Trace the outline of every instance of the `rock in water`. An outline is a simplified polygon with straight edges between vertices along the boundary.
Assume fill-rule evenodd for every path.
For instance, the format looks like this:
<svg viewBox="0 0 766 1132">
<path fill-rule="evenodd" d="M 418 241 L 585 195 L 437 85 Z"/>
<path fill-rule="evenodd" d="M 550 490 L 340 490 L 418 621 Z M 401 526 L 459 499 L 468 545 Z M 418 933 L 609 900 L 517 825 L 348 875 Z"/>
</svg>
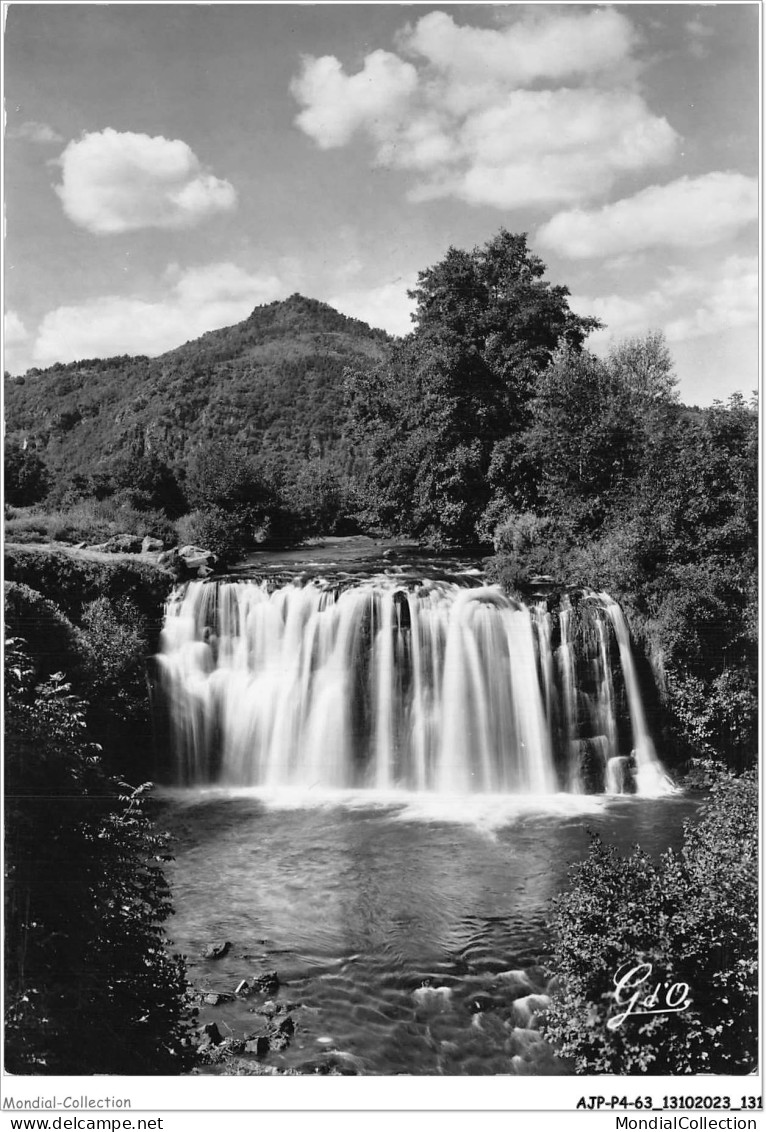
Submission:
<svg viewBox="0 0 766 1132">
<path fill-rule="evenodd" d="M 259 1035 L 250 1039 L 245 1042 L 244 1052 L 254 1054 L 260 1058 L 267 1056 L 271 1047 L 269 1037 L 265 1035 Z"/>
<path fill-rule="evenodd" d="M 206 1041 L 213 1045 L 219 1045 L 223 1040 L 217 1025 L 214 1021 L 203 1026 L 202 1031 L 203 1041 Z"/>
<path fill-rule="evenodd" d="M 207 960 L 214 960 L 219 959 L 227 955 L 232 946 L 230 941 L 222 941 L 210 945 L 203 954 L 203 958 Z"/>
<path fill-rule="evenodd" d="M 277 972 L 271 971 L 259 976 L 254 977 L 250 988 L 255 992 L 274 994 L 279 988 L 280 984 Z"/>
</svg>

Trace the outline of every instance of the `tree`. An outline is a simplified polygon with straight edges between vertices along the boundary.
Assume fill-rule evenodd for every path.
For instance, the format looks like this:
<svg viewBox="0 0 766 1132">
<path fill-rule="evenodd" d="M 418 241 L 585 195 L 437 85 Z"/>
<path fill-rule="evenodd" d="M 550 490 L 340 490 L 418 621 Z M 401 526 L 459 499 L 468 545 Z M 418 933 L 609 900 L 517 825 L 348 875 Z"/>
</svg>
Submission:
<svg viewBox="0 0 766 1132">
<path fill-rule="evenodd" d="M 109 469 L 114 489 L 127 495 L 132 505 L 142 510 L 160 509 L 172 518 L 176 518 L 186 510 L 185 498 L 174 473 L 155 451 L 145 452 L 142 447 L 114 459 Z"/>
<path fill-rule="evenodd" d="M 575 351 L 562 345 L 539 379 L 531 410 L 532 421 L 523 442 L 530 461 L 536 466 L 539 495 L 543 511 L 561 516 L 575 530 L 595 530 L 601 525 L 639 471 L 642 457 L 641 430 L 628 388 L 613 368 L 587 352 Z"/>
<path fill-rule="evenodd" d="M 253 462 L 247 454 L 223 443 L 211 443 L 200 446 L 190 462 L 186 482 L 186 495 L 191 506 L 197 508 L 219 507 L 225 510 L 232 510 L 240 506 L 258 507 L 265 508 L 269 501 L 269 491 L 258 475 Z"/>
<path fill-rule="evenodd" d="M 186 495 L 194 510 L 178 522 L 178 529 L 181 541 L 189 540 L 210 549 L 226 562 L 240 556 L 255 544 L 269 524 L 270 515 L 277 507 L 276 493 L 264 482 L 251 459 L 244 453 L 220 443 L 214 443 L 199 448 L 190 464 L 186 486 Z"/>
<path fill-rule="evenodd" d="M 48 493 L 50 482 L 46 466 L 40 457 L 33 451 L 22 446 L 19 442 L 10 440 L 6 442 L 4 455 L 5 495 L 6 502 L 15 506 L 28 506 L 44 499 Z"/>
<path fill-rule="evenodd" d="M 674 363 L 663 332 L 655 329 L 640 337 L 626 338 L 611 348 L 608 358 L 608 365 L 633 395 L 648 401 L 677 402 L 677 378 L 674 372 Z"/>
<path fill-rule="evenodd" d="M 422 272 L 411 295 L 416 301 L 415 330 L 388 361 L 368 375 L 351 374 L 348 381 L 357 428 L 368 449 L 372 470 L 367 484 L 372 506 L 381 524 L 438 542 L 452 543 L 476 539 L 476 523 L 493 495 L 487 476 L 496 446 L 518 436 L 527 423 L 535 382 L 561 340 L 576 352 L 598 321 L 579 317 L 569 310 L 567 289 L 544 280 L 545 264 L 527 248 L 526 236 L 501 231 L 493 240 L 471 252 L 450 248 L 442 262 Z"/>
</svg>

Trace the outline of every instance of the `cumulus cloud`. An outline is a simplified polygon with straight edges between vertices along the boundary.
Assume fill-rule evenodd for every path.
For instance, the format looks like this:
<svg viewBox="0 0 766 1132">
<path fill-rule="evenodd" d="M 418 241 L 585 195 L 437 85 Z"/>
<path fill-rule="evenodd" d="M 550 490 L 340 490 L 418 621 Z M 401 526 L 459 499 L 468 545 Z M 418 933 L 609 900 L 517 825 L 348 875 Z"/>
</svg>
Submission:
<svg viewBox="0 0 766 1132">
<path fill-rule="evenodd" d="M 651 111 L 635 83 L 638 67 L 633 54 L 637 38 L 630 20 L 612 7 L 588 12 L 552 12 L 528 14 L 505 28 L 489 29 L 458 25 L 448 13 L 433 11 L 399 33 L 397 54 L 378 50 L 366 56 L 361 70 L 349 75 L 335 56 L 304 57 L 301 73 L 290 86 L 302 109 L 295 123 L 324 150 L 348 145 L 356 135 L 368 139 L 378 165 L 412 171 L 417 177 L 410 197 L 420 200 L 454 196 L 472 203 L 507 208 L 546 204 L 572 204 L 603 196 L 620 175 L 669 161 L 677 150 L 678 136 L 668 122 Z"/>
<path fill-rule="evenodd" d="M 494 81 L 503 86 L 524 86 L 539 80 L 567 80 L 574 76 L 610 74 L 630 56 L 636 37 L 632 23 L 614 8 L 594 10 L 588 13 L 529 14 L 501 29 L 488 29 L 457 25 L 449 13 L 433 12 L 421 18 L 413 29 L 408 29 L 399 37 L 403 50 L 423 58 L 445 75 L 471 88 L 476 86 L 477 79 Z"/>
<path fill-rule="evenodd" d="M 329 304 L 348 316 L 359 319 L 374 327 L 386 330 L 390 334 L 404 336 L 413 330 L 411 315 L 415 311 L 416 302 L 408 297 L 407 290 L 415 287 L 418 278 L 414 274 L 410 277 L 386 283 L 380 286 L 366 289 L 357 287 L 350 291 L 339 293 L 328 299 Z"/>
<path fill-rule="evenodd" d="M 17 313 L 13 309 L 9 309 L 5 312 L 4 319 L 4 344 L 6 348 L 17 346 L 27 340 L 29 336 L 26 328 Z"/>
<path fill-rule="evenodd" d="M 277 277 L 269 274 L 251 274 L 229 261 L 183 270 L 173 266 L 167 273 L 165 293 L 155 300 L 134 296 L 105 296 L 59 307 L 44 316 L 32 351 L 36 365 L 49 365 L 56 361 L 66 362 L 82 358 L 112 356 L 125 353 L 157 355 L 207 331 L 242 320 L 258 305 L 284 296 L 287 290 Z"/>
<path fill-rule="evenodd" d="M 34 121 L 26 121 L 17 125 L 9 126 L 5 137 L 12 140 L 25 140 L 37 144 L 49 144 L 62 142 L 63 138 L 50 125 Z"/>
<path fill-rule="evenodd" d="M 407 112 L 410 96 L 415 92 L 418 80 L 415 68 L 389 52 L 378 50 L 367 56 L 359 74 L 347 77 L 335 56 L 325 56 L 318 59 L 304 57 L 302 74 L 291 82 L 291 92 L 306 108 L 298 115 L 297 124 L 324 149 L 344 146 L 357 130 L 364 126 L 381 142 L 402 123 Z"/>
<path fill-rule="evenodd" d="M 658 326 L 663 328 L 669 341 L 679 342 L 756 325 L 758 320 L 758 257 L 731 255 L 722 263 L 716 263 L 708 272 L 677 267 L 671 270 L 651 289 L 637 296 L 573 297 L 570 305 L 579 312 L 595 315 L 605 323 L 605 328 L 589 336 L 589 344 L 598 351 L 616 339 L 643 333 Z"/>
<path fill-rule="evenodd" d="M 540 245 L 572 258 L 585 258 L 618 255 L 654 246 L 673 247 L 695 247 L 706 246 L 731 237 L 742 227 L 758 219 L 758 179 L 731 172 L 713 172 L 695 178 L 684 177 L 663 186 L 652 186 L 630 197 L 594 210 L 573 210 L 559 213 L 538 230 L 537 240 Z"/>
<path fill-rule="evenodd" d="M 66 215 L 76 224 L 97 235 L 122 233 L 147 228 L 183 229 L 192 227 L 210 216 L 233 209 L 237 199 L 235 189 L 228 181 L 219 179 L 203 166 L 186 142 L 105 128 L 102 132 L 86 133 L 78 140 L 70 142 L 59 159 L 62 170 L 62 183 L 54 188 L 61 199 Z"/>
</svg>

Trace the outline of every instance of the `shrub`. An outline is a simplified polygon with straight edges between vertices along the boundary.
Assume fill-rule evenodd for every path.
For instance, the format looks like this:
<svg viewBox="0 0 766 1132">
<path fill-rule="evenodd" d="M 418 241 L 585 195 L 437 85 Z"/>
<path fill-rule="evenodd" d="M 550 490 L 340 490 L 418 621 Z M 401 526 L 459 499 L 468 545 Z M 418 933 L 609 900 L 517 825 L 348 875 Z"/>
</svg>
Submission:
<svg viewBox="0 0 766 1132">
<path fill-rule="evenodd" d="M 571 889 L 553 901 L 554 964 L 562 984 L 543 1021 L 543 1032 L 562 1057 L 572 1059 L 576 1073 L 677 1075 L 699 1073 L 741 1074 L 753 1071 L 757 1056 L 758 787 L 754 773 L 738 779 L 729 776 L 714 786 L 696 824 L 686 822 L 682 852 L 667 851 L 656 864 L 638 848 L 625 859 L 594 836 L 588 858 L 573 869 Z M 686 984 L 690 989 L 688 1009 L 672 1013 L 633 1013 L 612 1030 L 606 1022 L 626 1009 L 615 1002 L 615 976 L 641 963 L 652 965 L 641 998 L 660 984 Z"/>
<path fill-rule="evenodd" d="M 180 544 L 191 544 L 213 552 L 224 563 L 230 563 L 241 557 L 264 537 L 265 532 L 259 512 L 244 505 L 229 509 L 214 506 L 194 511 L 180 519 L 175 526 Z"/>
<path fill-rule="evenodd" d="M 46 677 L 55 672 L 64 671 L 72 678 L 83 678 L 90 667 L 91 656 L 88 642 L 81 631 L 60 610 L 57 605 L 26 585 L 14 582 L 5 582 L 5 619 L 6 631 L 15 636 L 24 637 L 35 662 L 35 668 L 38 678 Z"/>
<path fill-rule="evenodd" d="M 95 734 L 101 739 L 107 752 L 122 765 L 140 764 L 142 752 L 151 747 L 151 724 L 146 682 L 146 659 L 149 653 L 146 624 L 134 604 L 128 598 L 114 602 L 102 596 L 84 607 L 82 621 L 82 632 L 91 652 L 90 683 L 87 693 L 91 706 L 89 718 Z"/>
<path fill-rule="evenodd" d="M 163 925 L 173 910 L 162 864 L 168 859 L 167 838 L 151 828 L 147 786 L 132 789 L 105 774 L 85 726 L 84 706 L 59 676 L 35 687 L 34 670 L 21 641 L 13 637 L 6 643 L 6 861 L 8 868 L 6 920 L 6 1068 L 14 1073 L 63 1074 L 165 1074 L 181 1072 L 188 1064 L 188 1009 L 184 961 L 168 953 Z"/>
</svg>

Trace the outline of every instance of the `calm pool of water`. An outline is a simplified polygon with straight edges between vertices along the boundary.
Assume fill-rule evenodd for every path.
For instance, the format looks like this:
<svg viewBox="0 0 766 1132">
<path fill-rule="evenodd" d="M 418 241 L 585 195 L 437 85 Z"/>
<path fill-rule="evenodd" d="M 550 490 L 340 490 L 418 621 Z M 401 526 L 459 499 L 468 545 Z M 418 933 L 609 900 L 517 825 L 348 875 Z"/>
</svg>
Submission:
<svg viewBox="0 0 766 1132">
<path fill-rule="evenodd" d="M 414 795 L 396 800 L 363 795 L 269 798 L 255 791 L 207 791 L 169 792 L 163 819 L 178 839 L 169 872 L 177 913 L 168 927 L 175 946 L 187 956 L 191 982 L 202 991 L 232 992 L 241 981 L 275 969 L 281 982 L 278 992 L 201 1008 L 200 1022 L 215 1021 L 224 1036 L 244 1037 L 262 1028 L 264 997 L 283 1008 L 292 1003 L 295 1031 L 287 1050 L 269 1053 L 268 1065 L 310 1071 L 330 1058 L 366 1074 L 465 1075 L 566 1073 L 531 1027 L 525 997 L 548 989 L 550 940 L 545 925 L 550 898 L 567 885 L 567 868 L 587 854 L 589 829 L 627 854 L 636 842 L 653 855 L 681 841 L 683 819 L 694 816 L 700 800 L 678 795 L 655 800 L 556 797 L 542 810 L 510 798 L 447 799 Z M 225 957 L 209 961 L 202 957 L 210 943 L 227 940 L 233 945 Z"/>
</svg>

